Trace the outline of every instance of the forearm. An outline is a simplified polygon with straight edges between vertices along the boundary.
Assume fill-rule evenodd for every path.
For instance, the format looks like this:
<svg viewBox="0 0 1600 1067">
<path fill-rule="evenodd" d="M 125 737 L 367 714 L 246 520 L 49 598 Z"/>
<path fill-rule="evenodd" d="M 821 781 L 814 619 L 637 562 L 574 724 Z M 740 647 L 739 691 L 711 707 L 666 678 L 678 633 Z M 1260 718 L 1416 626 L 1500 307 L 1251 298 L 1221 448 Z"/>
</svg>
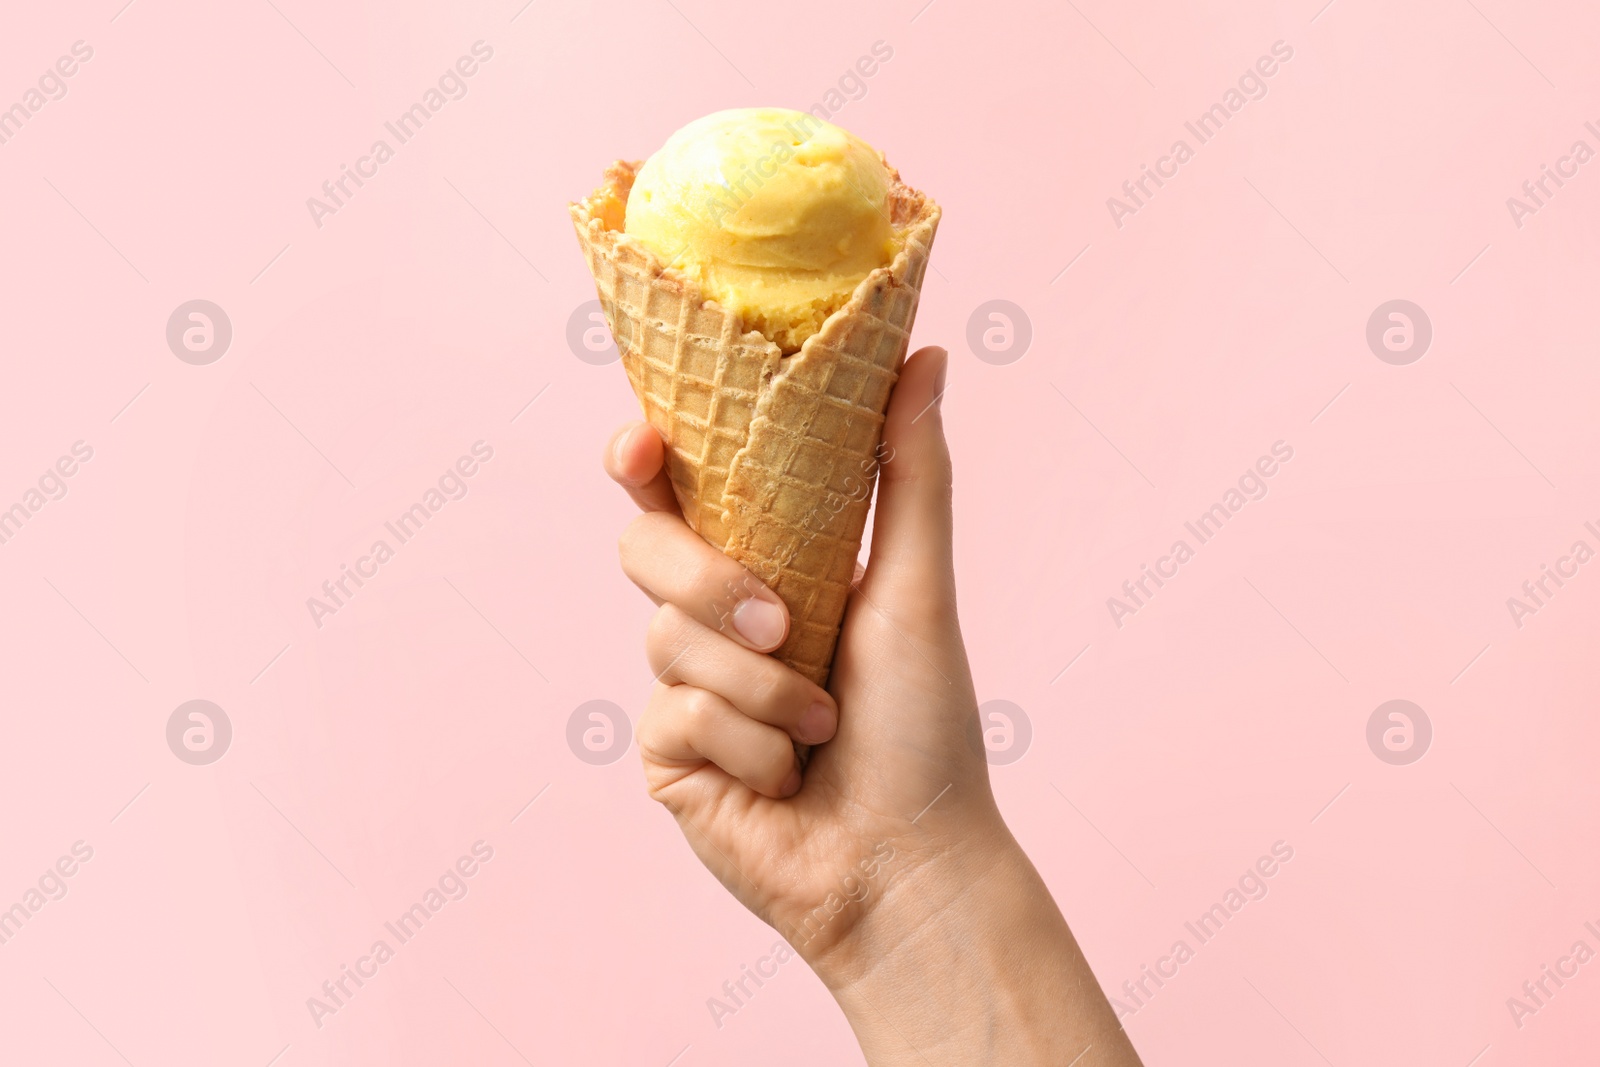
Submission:
<svg viewBox="0 0 1600 1067">
<path fill-rule="evenodd" d="M 1023 1067 L 1138 1067 L 1139 1061 L 1061 914 L 1033 866 L 1006 833 L 1004 843 L 969 854 L 954 854 L 920 867 L 863 920 L 847 951 L 818 969 L 848 1017 L 871 1067 L 930 1067 L 998 1063 Z"/>
</svg>

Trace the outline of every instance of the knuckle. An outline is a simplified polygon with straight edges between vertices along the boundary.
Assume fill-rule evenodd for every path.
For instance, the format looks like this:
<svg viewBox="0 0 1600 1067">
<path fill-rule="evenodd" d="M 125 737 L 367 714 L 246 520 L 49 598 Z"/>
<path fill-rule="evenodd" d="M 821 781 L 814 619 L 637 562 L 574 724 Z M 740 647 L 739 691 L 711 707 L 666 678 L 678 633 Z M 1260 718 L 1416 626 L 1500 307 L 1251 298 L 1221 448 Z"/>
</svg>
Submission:
<svg viewBox="0 0 1600 1067">
<path fill-rule="evenodd" d="M 726 610 L 725 605 L 737 598 L 738 576 L 730 572 L 728 560 L 718 552 L 715 556 L 704 554 L 688 568 L 685 575 L 686 587 L 695 598 L 706 602 L 714 615 L 719 615 Z"/>
<path fill-rule="evenodd" d="M 633 518 L 625 525 L 618 539 L 618 550 L 625 569 L 628 569 L 630 562 L 637 556 L 641 541 L 645 535 L 642 522 L 645 517 L 641 515 Z"/>
<path fill-rule="evenodd" d="M 702 738 L 712 730 L 721 713 L 721 702 L 714 694 L 702 689 L 686 686 L 681 686 L 686 691 L 682 694 L 679 712 L 682 718 L 683 727 L 691 737 Z"/>
<path fill-rule="evenodd" d="M 640 756 L 649 774 L 653 765 L 660 765 L 674 762 L 673 755 L 681 749 L 682 729 L 677 717 L 673 699 L 675 687 L 658 685 L 640 718 L 636 736 Z"/>
<path fill-rule="evenodd" d="M 654 654 L 670 657 L 678 654 L 688 647 L 692 637 L 689 624 L 691 620 L 680 608 L 670 603 L 665 603 L 655 612 L 648 625 L 646 639 L 647 649 Z"/>
<path fill-rule="evenodd" d="M 811 687 L 803 678 L 776 660 L 761 664 L 751 690 L 753 700 L 767 712 L 768 717 L 774 721 L 786 721 L 794 718 L 809 705 Z"/>
<path fill-rule="evenodd" d="M 658 697 L 653 695 L 640 719 L 636 732 L 637 741 L 642 756 L 648 757 L 662 748 L 665 712 Z"/>
</svg>

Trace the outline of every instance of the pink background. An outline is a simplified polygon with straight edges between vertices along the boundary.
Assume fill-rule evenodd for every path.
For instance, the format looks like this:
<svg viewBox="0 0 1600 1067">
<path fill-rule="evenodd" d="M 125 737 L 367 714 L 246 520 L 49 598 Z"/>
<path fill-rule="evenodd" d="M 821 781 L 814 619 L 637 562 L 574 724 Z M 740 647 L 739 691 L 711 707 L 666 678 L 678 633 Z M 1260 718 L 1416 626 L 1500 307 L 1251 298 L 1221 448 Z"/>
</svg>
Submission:
<svg viewBox="0 0 1600 1067">
<path fill-rule="evenodd" d="M 1598 120 L 1597 17 L 1566 5 L 1457 0 L 1170 4 L 815 3 L 793 13 L 721 0 L 315 4 L 299 0 L 107 0 L 15 7 L 0 38 L 0 106 L 16 101 L 79 39 L 95 53 L 0 150 L 0 194 L 9 205 L 0 330 L 0 508 L 12 505 L 80 439 L 94 454 L 0 551 L 6 740 L 0 754 L 0 908 L 18 901 L 80 839 L 94 854 L 0 950 L 0 1060 L 17 1064 L 860 1063 L 850 1032 L 818 981 L 795 963 L 718 1028 L 705 1003 L 776 939 L 713 884 L 643 788 L 634 752 L 594 767 L 567 746 L 567 718 L 584 701 L 612 700 L 636 722 L 650 687 L 640 644 L 650 607 L 617 571 L 613 543 L 631 507 L 600 473 L 600 445 L 636 409 L 620 368 L 582 362 L 567 345 L 568 317 L 594 294 L 563 210 L 615 156 L 643 157 L 688 118 L 731 105 L 817 103 L 878 40 L 894 52 L 836 116 L 945 207 L 917 335 L 954 353 L 945 416 L 956 460 L 959 591 L 980 695 L 1024 708 L 1034 735 L 1021 759 L 992 769 L 996 792 L 1109 989 L 1135 978 L 1280 839 L 1295 858 L 1126 1024 L 1149 1064 L 1558 1064 L 1594 1054 L 1600 963 L 1590 963 L 1519 1029 L 1505 1002 L 1600 922 L 1594 659 L 1600 564 L 1590 563 L 1519 629 L 1505 602 L 1600 520 L 1593 316 L 1600 163 L 1591 163 L 1518 228 L 1505 203 Z M 1295 458 L 1136 615 L 1116 626 L 1105 603 L 1279 439 Z M 1105 203 L 1281 39 L 1294 50 L 1266 87 L 1119 229 Z M 305 605 L 481 439 L 494 459 L 320 629 Z M 494 857 L 320 1029 L 305 1004 L 481 839 Z M 305 205 L 479 39 L 494 56 L 319 229 Z M 1394 298 L 1426 309 L 1433 346 L 1407 367 L 1380 362 L 1364 340 L 1368 315 Z M 221 761 L 192 767 L 167 748 L 168 717 L 193 698 L 220 704 L 235 732 Z M 1367 718 L 1391 698 L 1423 707 L 1435 734 L 1421 761 L 1390 766 L 1367 747 Z M 223 359 L 190 366 L 166 346 L 168 316 L 193 298 L 220 304 L 234 329 Z M 1015 363 L 981 361 L 965 342 L 969 317 L 992 298 L 1023 308 L 1034 340 Z"/>
</svg>

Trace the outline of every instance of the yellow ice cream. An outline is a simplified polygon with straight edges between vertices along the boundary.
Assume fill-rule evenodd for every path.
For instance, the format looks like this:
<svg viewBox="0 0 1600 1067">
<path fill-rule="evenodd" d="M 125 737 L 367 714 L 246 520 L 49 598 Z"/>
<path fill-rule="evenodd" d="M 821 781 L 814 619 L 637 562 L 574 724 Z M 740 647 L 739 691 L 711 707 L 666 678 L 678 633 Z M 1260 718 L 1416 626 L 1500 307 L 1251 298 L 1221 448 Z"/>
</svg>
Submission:
<svg viewBox="0 0 1600 1067">
<path fill-rule="evenodd" d="M 640 169 L 628 199 L 624 229 L 723 307 L 741 314 L 747 328 L 760 331 L 787 353 L 797 351 L 872 270 L 890 264 L 900 241 L 888 219 L 889 172 L 880 155 L 862 140 L 805 112 L 762 108 L 721 111 L 697 120 L 677 131 Z"/>
</svg>

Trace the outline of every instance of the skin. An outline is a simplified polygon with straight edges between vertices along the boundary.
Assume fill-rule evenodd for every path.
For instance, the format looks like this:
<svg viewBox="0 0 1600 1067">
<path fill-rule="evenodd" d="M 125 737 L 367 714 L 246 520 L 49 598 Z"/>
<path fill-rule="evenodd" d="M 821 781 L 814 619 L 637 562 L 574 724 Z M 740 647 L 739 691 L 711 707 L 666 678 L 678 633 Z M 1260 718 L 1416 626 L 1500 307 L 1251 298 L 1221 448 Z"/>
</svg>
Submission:
<svg viewBox="0 0 1600 1067">
<path fill-rule="evenodd" d="M 659 607 L 646 639 L 647 660 L 660 679 L 637 729 L 648 791 L 672 813 L 700 860 L 742 904 L 782 933 L 838 1000 L 872 1067 L 985 1063 L 1127 1067 L 1140 1063 L 1043 881 L 1006 826 L 991 793 L 972 680 L 957 619 L 952 559 L 951 466 L 940 413 L 948 355 L 931 347 L 908 358 L 888 410 L 870 562 L 856 579 L 826 692 L 764 654 L 782 643 L 787 614 L 766 630 L 752 625 L 780 598 L 686 527 L 663 469 L 664 446 L 657 432 L 642 423 L 622 428 L 606 451 L 605 468 L 642 508 L 619 541 L 623 570 Z M 802 773 L 793 742 L 816 745 Z"/>
</svg>

